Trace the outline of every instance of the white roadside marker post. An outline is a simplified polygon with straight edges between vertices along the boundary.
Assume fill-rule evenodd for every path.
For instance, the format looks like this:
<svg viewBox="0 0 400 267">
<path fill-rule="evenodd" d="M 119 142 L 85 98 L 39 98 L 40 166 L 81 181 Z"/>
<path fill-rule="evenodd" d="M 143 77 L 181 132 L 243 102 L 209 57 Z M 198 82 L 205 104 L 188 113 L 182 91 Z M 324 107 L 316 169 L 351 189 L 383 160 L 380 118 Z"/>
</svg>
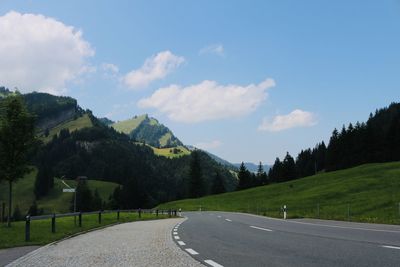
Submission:
<svg viewBox="0 0 400 267">
<path fill-rule="evenodd" d="M 284 216 L 285 221 L 287 217 L 287 209 L 285 204 L 283 208 Z"/>
</svg>

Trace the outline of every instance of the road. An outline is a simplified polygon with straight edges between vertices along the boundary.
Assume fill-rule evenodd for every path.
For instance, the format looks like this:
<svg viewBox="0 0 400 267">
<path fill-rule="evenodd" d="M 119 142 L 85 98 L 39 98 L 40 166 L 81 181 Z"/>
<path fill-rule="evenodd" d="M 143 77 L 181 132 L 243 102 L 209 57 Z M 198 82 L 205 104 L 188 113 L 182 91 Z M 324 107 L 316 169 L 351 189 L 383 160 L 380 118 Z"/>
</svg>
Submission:
<svg viewBox="0 0 400 267">
<path fill-rule="evenodd" d="M 367 224 L 306 219 L 302 220 L 282 220 L 257 216 L 238 213 L 216 212 L 189 212 L 184 214 L 188 219 L 175 228 L 172 234 L 177 245 L 197 260 L 210 266 L 331 266 L 400 266 L 400 226 Z"/>
</svg>

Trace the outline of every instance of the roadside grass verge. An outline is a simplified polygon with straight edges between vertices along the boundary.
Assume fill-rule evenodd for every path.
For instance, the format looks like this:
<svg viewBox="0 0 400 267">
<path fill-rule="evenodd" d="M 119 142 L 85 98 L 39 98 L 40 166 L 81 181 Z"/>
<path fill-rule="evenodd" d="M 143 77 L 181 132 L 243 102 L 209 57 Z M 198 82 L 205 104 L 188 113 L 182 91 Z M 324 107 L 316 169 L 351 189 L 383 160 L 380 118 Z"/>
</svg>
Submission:
<svg viewBox="0 0 400 267">
<path fill-rule="evenodd" d="M 363 222 L 394 224 L 400 224 L 400 162 L 386 163 L 368 164 L 349 169 L 319 174 L 288 182 L 258 187 L 240 191 L 204 197 L 196 199 L 188 199 L 166 203 L 158 206 L 162 209 L 181 209 L 185 211 L 206 210 L 243 212 L 273 217 L 282 218 L 283 214 L 280 207 L 287 204 L 288 218 L 315 218 L 335 220 L 345 220 Z"/>
<path fill-rule="evenodd" d="M 0 249 L 13 247 L 35 245 L 44 245 L 79 233 L 113 224 L 120 223 L 168 218 L 168 215 L 159 215 L 157 218 L 155 214 L 142 213 L 140 219 L 137 213 L 129 212 L 120 212 L 120 218 L 118 222 L 116 213 L 106 213 L 102 214 L 101 225 L 98 221 L 98 214 L 94 214 L 82 215 L 82 227 L 78 227 L 78 215 L 76 218 L 76 225 L 75 225 L 73 216 L 71 217 L 56 218 L 56 233 L 51 233 L 51 219 L 35 220 L 31 221 L 30 228 L 30 241 L 25 243 L 25 221 L 14 222 L 10 228 L 6 227 L 6 224 L 0 224 Z"/>
</svg>

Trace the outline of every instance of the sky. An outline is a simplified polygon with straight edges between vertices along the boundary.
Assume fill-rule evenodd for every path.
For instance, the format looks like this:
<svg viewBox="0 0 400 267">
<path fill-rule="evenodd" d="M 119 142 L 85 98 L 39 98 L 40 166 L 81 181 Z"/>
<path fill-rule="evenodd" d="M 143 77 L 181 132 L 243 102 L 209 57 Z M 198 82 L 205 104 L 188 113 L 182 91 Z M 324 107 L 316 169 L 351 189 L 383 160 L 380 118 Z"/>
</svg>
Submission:
<svg viewBox="0 0 400 267">
<path fill-rule="evenodd" d="M 400 0 L 361 1 L 329 0 L 282 1 L 182 1 L 8 1 L 0 0 L 0 85 L 23 92 L 39 91 L 75 97 L 82 108 L 92 110 L 95 115 L 118 121 L 146 113 L 170 128 L 183 143 L 205 149 L 231 162 L 273 163 L 276 157 L 283 158 L 288 151 L 294 158 L 300 150 L 311 147 L 322 141 L 328 143 L 333 130 L 351 122 L 366 121 L 371 112 L 400 100 Z"/>
</svg>

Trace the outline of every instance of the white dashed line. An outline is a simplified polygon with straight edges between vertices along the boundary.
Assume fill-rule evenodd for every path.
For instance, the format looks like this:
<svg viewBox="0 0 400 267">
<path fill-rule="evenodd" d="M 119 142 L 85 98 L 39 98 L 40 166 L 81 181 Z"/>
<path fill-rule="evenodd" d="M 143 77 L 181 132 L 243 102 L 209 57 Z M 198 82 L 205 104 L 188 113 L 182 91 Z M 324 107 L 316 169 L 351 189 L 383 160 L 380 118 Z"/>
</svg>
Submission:
<svg viewBox="0 0 400 267">
<path fill-rule="evenodd" d="M 192 255 L 198 255 L 199 253 L 194 250 L 190 248 L 186 249 L 185 250 Z"/>
<path fill-rule="evenodd" d="M 179 234 L 177 232 L 173 232 L 174 236 L 175 235 Z"/>
<path fill-rule="evenodd" d="M 221 218 L 221 216 L 216 216 L 219 218 Z"/>
<path fill-rule="evenodd" d="M 400 250 L 400 247 L 392 246 L 383 246 L 381 247 L 387 248 Z"/>
<path fill-rule="evenodd" d="M 222 267 L 224 266 L 217 263 L 212 260 L 205 260 L 204 262 L 211 266 L 216 267 Z"/>
<path fill-rule="evenodd" d="M 174 236 L 174 240 L 175 238 L 177 240 L 181 238 L 178 236 Z"/>
<path fill-rule="evenodd" d="M 224 219 L 227 220 L 225 221 L 232 222 L 232 220 L 228 219 Z"/>
<path fill-rule="evenodd" d="M 254 226 L 249 226 L 252 228 L 265 231 L 272 232 L 273 230 L 265 228 L 258 227 Z"/>
<path fill-rule="evenodd" d="M 187 245 L 182 241 L 177 241 L 179 245 L 183 246 Z"/>
</svg>

